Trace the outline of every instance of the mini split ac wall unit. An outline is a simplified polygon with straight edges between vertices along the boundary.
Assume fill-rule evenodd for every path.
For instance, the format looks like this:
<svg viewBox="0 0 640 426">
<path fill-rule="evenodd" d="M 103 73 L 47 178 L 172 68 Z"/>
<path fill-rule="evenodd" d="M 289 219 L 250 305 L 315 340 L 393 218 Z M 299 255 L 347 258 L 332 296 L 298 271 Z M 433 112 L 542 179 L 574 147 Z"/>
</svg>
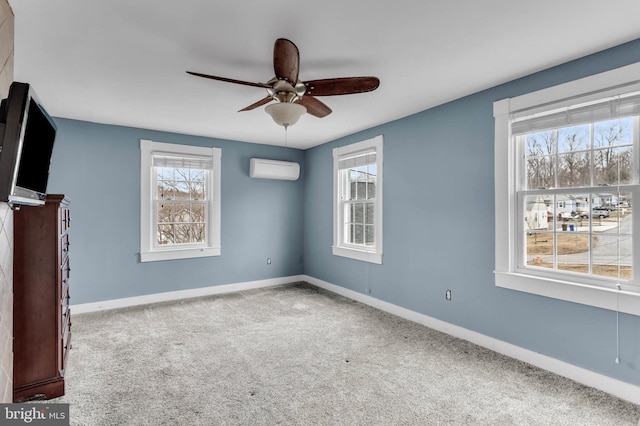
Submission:
<svg viewBox="0 0 640 426">
<path fill-rule="evenodd" d="M 290 162 L 264 159 L 254 158 L 250 158 L 250 177 L 255 178 L 271 179 L 290 180 L 296 180 L 299 178 L 300 170 L 300 165 L 295 162 Z"/>
</svg>

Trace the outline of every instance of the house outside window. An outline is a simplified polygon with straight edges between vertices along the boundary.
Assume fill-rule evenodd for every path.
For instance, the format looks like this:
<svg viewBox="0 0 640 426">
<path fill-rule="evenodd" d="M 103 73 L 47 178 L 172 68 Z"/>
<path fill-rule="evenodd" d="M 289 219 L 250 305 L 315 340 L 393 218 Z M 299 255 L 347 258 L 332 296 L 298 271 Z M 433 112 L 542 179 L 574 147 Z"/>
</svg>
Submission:
<svg viewBox="0 0 640 426">
<path fill-rule="evenodd" d="M 334 168 L 334 235 L 333 254 L 374 263 L 382 264 L 382 150 L 383 140 L 382 135 L 374 138 L 333 150 Z"/>
<path fill-rule="evenodd" d="M 141 140 L 141 262 L 220 255 L 220 166 L 221 150 L 217 148 L 198 147 Z"/>
<path fill-rule="evenodd" d="M 640 295 L 638 255 L 640 247 L 640 226 L 638 215 L 633 214 L 634 203 L 640 202 L 640 177 L 638 156 L 640 152 L 640 84 L 637 79 L 640 63 L 544 90 L 494 103 L 496 171 L 496 285 L 517 290 L 640 315 Z"/>
</svg>

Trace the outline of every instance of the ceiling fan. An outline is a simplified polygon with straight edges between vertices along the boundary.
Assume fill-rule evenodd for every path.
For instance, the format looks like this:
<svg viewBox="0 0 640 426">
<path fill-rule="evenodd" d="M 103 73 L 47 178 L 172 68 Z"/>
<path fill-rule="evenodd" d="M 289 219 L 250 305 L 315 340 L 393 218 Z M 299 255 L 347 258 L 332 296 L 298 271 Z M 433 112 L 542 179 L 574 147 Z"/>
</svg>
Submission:
<svg viewBox="0 0 640 426">
<path fill-rule="evenodd" d="M 265 83 L 256 83 L 188 71 L 192 75 L 232 83 L 262 88 L 266 89 L 268 95 L 262 99 L 240 110 L 245 111 L 251 110 L 276 100 L 276 104 L 269 105 L 265 109 L 277 123 L 286 127 L 295 123 L 301 115 L 307 112 L 313 116 L 321 118 L 329 115 L 332 111 L 328 106 L 315 97 L 322 96 L 329 96 L 362 93 L 375 90 L 379 85 L 379 79 L 375 77 L 349 77 L 302 81 L 298 79 L 299 69 L 299 51 L 296 45 L 288 39 L 278 38 L 274 45 L 274 55 L 273 60 L 275 76 Z"/>
</svg>

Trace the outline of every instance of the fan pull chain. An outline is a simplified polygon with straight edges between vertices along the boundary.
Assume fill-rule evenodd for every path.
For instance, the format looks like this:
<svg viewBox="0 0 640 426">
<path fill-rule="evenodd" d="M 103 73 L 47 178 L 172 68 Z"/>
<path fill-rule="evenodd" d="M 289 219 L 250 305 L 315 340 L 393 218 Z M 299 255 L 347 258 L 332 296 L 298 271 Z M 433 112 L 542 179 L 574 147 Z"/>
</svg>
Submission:
<svg viewBox="0 0 640 426">
<path fill-rule="evenodd" d="M 620 364 L 619 348 L 619 293 L 621 289 L 621 286 L 618 282 L 617 286 L 616 303 L 616 355 L 615 362 L 616 364 Z"/>
<path fill-rule="evenodd" d="M 284 125 L 285 133 L 285 151 L 287 150 L 288 146 L 288 125 L 286 124 Z"/>
</svg>

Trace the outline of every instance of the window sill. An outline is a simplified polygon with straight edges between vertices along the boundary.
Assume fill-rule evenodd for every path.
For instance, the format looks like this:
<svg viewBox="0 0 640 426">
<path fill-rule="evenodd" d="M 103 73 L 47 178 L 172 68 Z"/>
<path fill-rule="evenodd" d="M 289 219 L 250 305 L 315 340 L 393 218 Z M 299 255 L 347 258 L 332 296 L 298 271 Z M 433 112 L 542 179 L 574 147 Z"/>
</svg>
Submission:
<svg viewBox="0 0 640 426">
<path fill-rule="evenodd" d="M 382 264 L 382 253 L 380 253 L 362 250 L 347 248 L 336 246 L 332 246 L 333 254 L 339 256 L 377 264 Z"/>
<path fill-rule="evenodd" d="M 626 291 L 581 284 L 555 279 L 534 276 L 511 272 L 495 271 L 495 286 L 562 300 L 630 314 L 640 316 L 640 293 Z"/>
<path fill-rule="evenodd" d="M 220 256 L 221 251 L 220 247 L 203 247 L 199 248 L 194 248 L 172 249 L 160 250 L 148 252 L 140 252 L 140 261 L 143 262 L 159 261 L 192 258 Z"/>
</svg>

